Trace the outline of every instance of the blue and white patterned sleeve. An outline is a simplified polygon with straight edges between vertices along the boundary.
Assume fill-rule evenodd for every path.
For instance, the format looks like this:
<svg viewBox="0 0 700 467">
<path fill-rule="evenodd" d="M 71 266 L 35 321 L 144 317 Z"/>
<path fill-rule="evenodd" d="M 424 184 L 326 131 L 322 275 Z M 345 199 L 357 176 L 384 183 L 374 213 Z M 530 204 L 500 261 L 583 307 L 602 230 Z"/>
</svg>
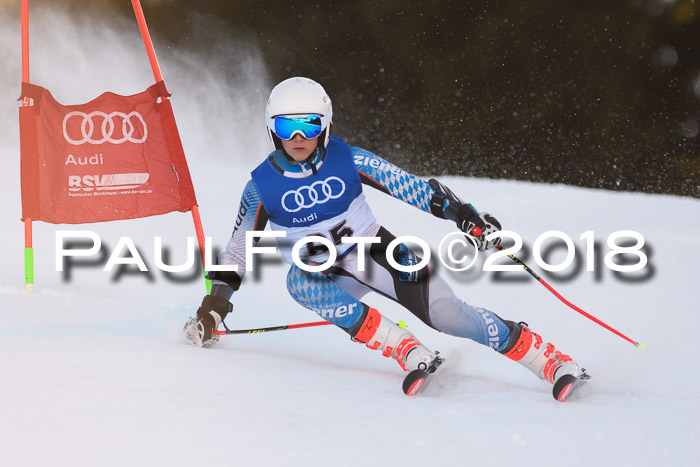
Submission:
<svg viewBox="0 0 700 467">
<path fill-rule="evenodd" d="M 355 165 L 360 175 L 362 183 L 373 187 L 426 212 L 431 213 L 431 200 L 435 192 L 426 181 L 405 171 L 397 166 L 364 149 L 353 147 L 352 151 Z"/>
<path fill-rule="evenodd" d="M 263 206 L 255 184 L 250 180 L 245 187 L 241 199 L 233 231 L 224 251 L 219 256 L 218 265 L 237 265 L 237 272 L 229 271 L 214 271 L 209 273 L 208 277 L 216 283 L 221 282 L 228 284 L 233 290 L 237 290 L 246 270 L 246 232 L 264 230 L 269 217 Z M 257 244 L 257 239 L 253 239 L 253 244 Z"/>
</svg>

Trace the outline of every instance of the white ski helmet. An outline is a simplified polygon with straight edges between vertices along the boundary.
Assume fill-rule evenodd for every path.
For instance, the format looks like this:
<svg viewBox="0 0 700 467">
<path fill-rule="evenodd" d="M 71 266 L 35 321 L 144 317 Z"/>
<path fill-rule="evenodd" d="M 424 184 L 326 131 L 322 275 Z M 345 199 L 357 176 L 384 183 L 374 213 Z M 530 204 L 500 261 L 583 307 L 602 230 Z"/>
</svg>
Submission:
<svg viewBox="0 0 700 467">
<path fill-rule="evenodd" d="M 308 78 L 300 77 L 292 77 L 281 82 L 272 89 L 266 108 L 266 121 L 268 134 L 277 149 L 281 148 L 280 138 L 275 134 L 275 117 L 282 116 L 299 116 L 317 114 L 321 116 L 321 122 L 322 132 L 319 138 L 319 146 L 327 147 L 330 136 L 330 127 L 332 119 L 332 107 L 331 100 L 320 84 Z"/>
</svg>

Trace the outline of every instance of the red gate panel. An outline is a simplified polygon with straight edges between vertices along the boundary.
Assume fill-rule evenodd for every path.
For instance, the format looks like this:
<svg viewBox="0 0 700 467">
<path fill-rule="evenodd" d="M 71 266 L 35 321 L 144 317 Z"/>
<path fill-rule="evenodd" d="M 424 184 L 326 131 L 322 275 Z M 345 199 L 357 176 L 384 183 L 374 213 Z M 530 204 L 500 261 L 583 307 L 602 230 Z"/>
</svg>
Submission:
<svg viewBox="0 0 700 467">
<path fill-rule="evenodd" d="M 33 98 L 34 105 L 20 108 L 22 207 L 22 217 L 48 222 L 74 224 L 146 217 L 176 211 L 186 212 L 197 204 L 189 172 L 171 108 L 163 82 L 159 82 L 142 93 L 129 96 L 106 93 L 85 104 L 64 106 L 57 102 L 47 89 L 24 82 L 22 96 Z"/>
</svg>

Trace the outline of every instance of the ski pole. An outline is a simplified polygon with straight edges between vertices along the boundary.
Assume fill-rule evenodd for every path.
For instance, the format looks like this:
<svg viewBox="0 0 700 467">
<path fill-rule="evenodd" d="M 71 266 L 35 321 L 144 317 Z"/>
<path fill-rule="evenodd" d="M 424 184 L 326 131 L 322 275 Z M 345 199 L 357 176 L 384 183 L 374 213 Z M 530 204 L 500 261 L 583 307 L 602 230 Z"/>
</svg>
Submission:
<svg viewBox="0 0 700 467">
<path fill-rule="evenodd" d="M 567 300 L 530 268 L 523 262 L 512 254 L 507 254 L 508 257 L 521 266 L 532 276 L 558 298 L 567 305 L 576 311 L 603 327 L 629 342 L 635 345 L 638 349 L 643 350 L 645 346 L 643 342 L 641 343 L 630 338 L 598 319 Z M 496 248 L 500 250 L 504 250 L 502 246 L 496 244 Z"/>
<path fill-rule="evenodd" d="M 326 321 L 318 321 L 320 322 L 315 322 L 295 324 L 277 326 L 260 328 L 230 330 L 223 322 L 225 330 L 215 330 L 212 334 L 218 335 L 241 334 L 251 334 L 292 329 L 327 325 L 331 325 L 333 323 Z"/>
</svg>

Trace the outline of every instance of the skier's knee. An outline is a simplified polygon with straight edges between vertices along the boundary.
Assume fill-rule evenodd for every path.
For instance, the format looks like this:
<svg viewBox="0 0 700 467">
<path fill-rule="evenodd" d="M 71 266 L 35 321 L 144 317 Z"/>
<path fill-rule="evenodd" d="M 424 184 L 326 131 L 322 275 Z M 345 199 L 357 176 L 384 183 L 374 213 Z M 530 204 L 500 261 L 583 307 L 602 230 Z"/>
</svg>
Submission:
<svg viewBox="0 0 700 467">
<path fill-rule="evenodd" d="M 429 316 L 434 328 L 444 333 L 452 334 L 451 330 L 455 328 L 463 325 L 463 321 L 466 317 L 462 309 L 463 302 L 456 297 L 441 297 L 430 302 Z"/>
</svg>

